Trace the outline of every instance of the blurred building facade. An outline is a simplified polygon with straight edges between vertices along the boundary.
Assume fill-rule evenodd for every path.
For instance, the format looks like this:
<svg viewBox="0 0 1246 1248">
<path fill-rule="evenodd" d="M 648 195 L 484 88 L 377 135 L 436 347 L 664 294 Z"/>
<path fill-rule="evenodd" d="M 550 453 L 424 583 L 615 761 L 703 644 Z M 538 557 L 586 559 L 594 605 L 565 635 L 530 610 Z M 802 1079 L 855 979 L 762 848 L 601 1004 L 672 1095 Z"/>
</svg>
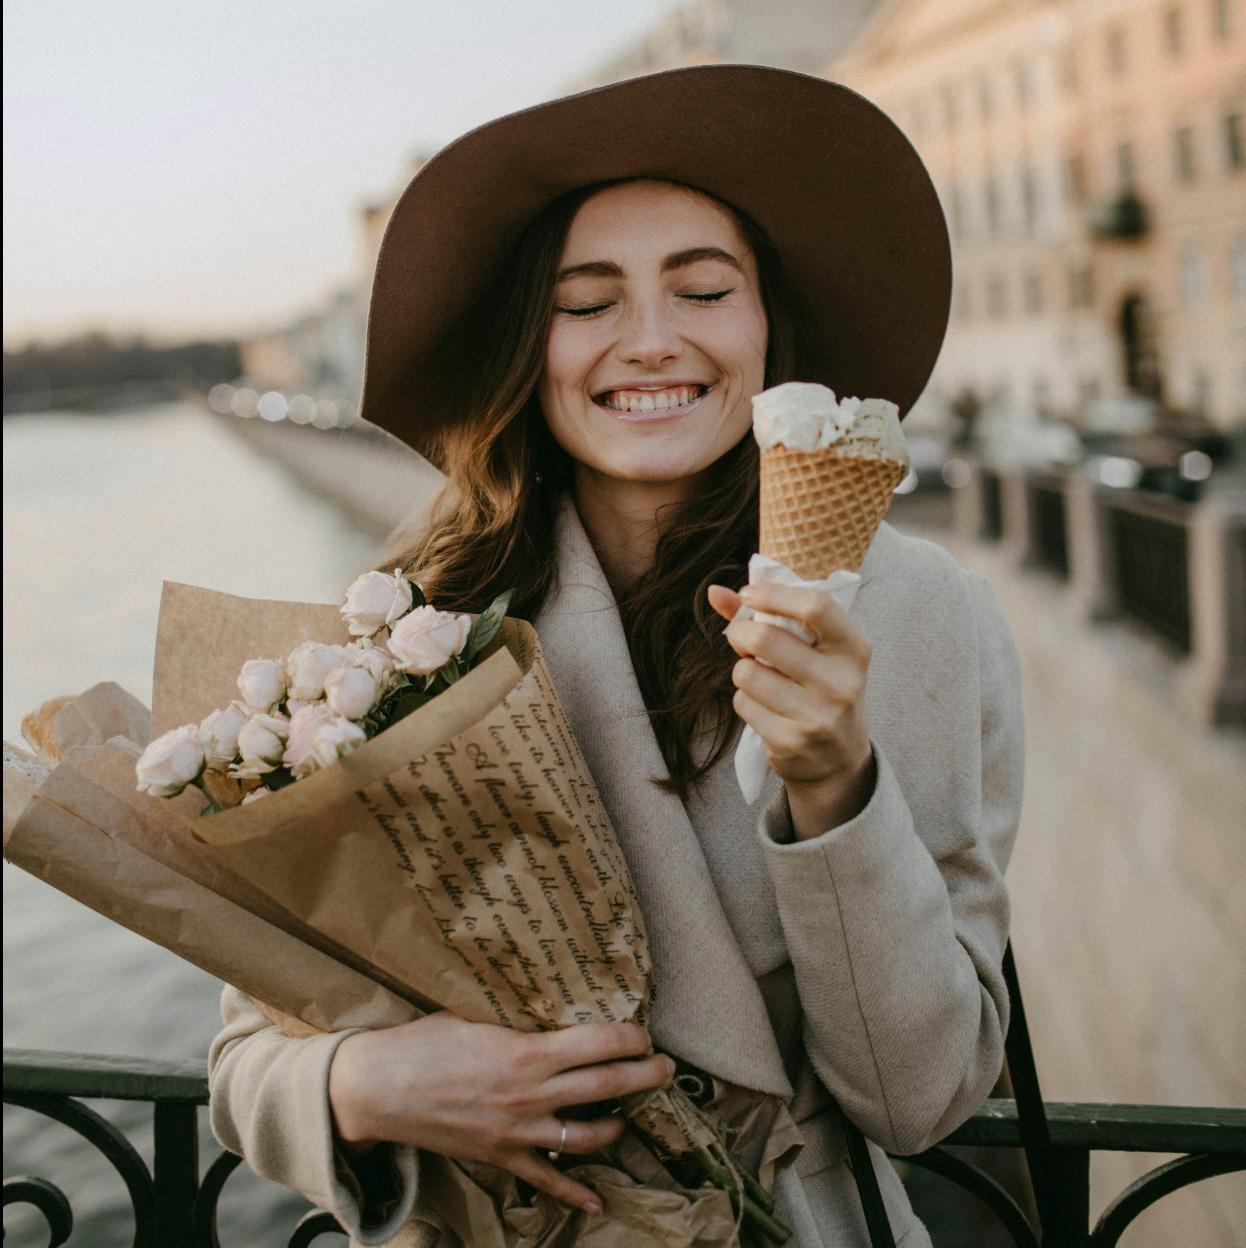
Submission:
<svg viewBox="0 0 1246 1248">
<path fill-rule="evenodd" d="M 828 64 L 825 72 L 875 100 L 913 139 L 939 189 L 952 233 L 956 275 L 951 326 L 931 388 L 946 399 L 969 395 L 1017 402 L 1080 422 L 1109 402 L 1131 397 L 1156 399 L 1167 411 L 1224 429 L 1246 425 L 1246 30 L 1239 0 L 894 0 L 878 10 L 849 50 Z"/>
</svg>

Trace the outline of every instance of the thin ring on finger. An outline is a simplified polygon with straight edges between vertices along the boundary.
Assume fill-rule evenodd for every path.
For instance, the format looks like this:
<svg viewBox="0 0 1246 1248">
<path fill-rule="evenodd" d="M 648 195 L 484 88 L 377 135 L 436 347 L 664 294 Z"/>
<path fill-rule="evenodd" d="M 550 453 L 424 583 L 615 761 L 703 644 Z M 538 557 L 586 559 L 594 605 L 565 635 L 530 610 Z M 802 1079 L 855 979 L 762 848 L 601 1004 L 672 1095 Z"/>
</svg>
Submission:
<svg viewBox="0 0 1246 1248">
<path fill-rule="evenodd" d="M 551 1161 L 557 1161 L 560 1157 L 566 1145 L 567 1135 L 567 1123 L 563 1120 L 558 1120 L 561 1130 L 559 1143 L 557 1149 L 548 1152 L 548 1156 Z"/>
</svg>

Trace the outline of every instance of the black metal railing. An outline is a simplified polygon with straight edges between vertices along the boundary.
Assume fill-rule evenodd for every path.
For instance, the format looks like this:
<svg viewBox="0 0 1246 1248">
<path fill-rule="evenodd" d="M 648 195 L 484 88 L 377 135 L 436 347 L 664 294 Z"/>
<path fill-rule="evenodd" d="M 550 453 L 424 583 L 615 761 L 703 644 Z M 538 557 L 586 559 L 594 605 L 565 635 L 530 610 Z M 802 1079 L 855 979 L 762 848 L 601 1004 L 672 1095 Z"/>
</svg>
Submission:
<svg viewBox="0 0 1246 1248">
<path fill-rule="evenodd" d="M 1033 552 L 1035 563 L 1067 580 L 1070 572 L 1064 482 L 1063 477 L 1048 475 L 1033 475 L 1029 481 L 1033 529 Z"/>
<path fill-rule="evenodd" d="M 980 471 L 981 495 L 981 525 L 980 534 L 985 540 L 1000 541 L 1003 535 L 1003 520 L 1002 487 L 999 473 L 993 469 L 982 467 Z"/>
<path fill-rule="evenodd" d="M 983 1202 L 1019 1248 L 1114 1248 L 1126 1227 L 1160 1197 L 1206 1177 L 1246 1169 L 1246 1110 L 1117 1105 L 1046 1103 L 1039 1138 L 1017 1109 L 1023 1088 L 1017 1086 L 1018 1099 L 991 1099 L 943 1144 L 1028 1150 L 1043 1230 L 1035 1229 L 1017 1201 L 984 1172 L 940 1146 L 905 1161 L 939 1174 Z M 124 1180 L 132 1204 L 134 1248 L 218 1248 L 217 1209 L 228 1178 L 241 1163 L 237 1157 L 221 1152 L 200 1175 L 197 1115 L 208 1099 L 207 1079 L 201 1062 L 163 1062 L 5 1049 L 4 1100 L 63 1122 L 96 1147 Z M 1090 1228 L 1089 1183 L 1091 1153 L 1122 1150 L 1183 1154 L 1127 1188 Z M 4 1205 L 23 1203 L 40 1210 L 49 1228 L 49 1248 L 57 1248 L 68 1240 L 74 1220 L 69 1198 L 48 1178 L 16 1177 L 4 1181 Z M 83 1101 L 94 1099 L 144 1101 L 152 1104 L 155 1127 L 154 1165 L 150 1170 L 126 1137 Z M 339 1229 L 331 1215 L 310 1208 L 285 1241 L 292 1248 L 305 1248 L 320 1236 Z"/>
<path fill-rule="evenodd" d="M 1115 582 L 1115 597 L 1122 611 L 1187 654 L 1191 652 L 1191 623 L 1189 582 L 1188 531 L 1190 505 L 1171 500 L 1150 499 L 1135 492 L 1111 491 L 1105 498 Z"/>
</svg>

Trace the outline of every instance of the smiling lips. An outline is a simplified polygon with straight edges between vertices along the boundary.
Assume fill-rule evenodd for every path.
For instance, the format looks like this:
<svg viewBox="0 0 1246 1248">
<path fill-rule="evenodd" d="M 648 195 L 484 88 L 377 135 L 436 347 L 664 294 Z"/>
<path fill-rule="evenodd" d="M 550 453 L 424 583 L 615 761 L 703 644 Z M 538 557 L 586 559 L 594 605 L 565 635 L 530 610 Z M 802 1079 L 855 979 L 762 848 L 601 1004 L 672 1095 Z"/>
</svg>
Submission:
<svg viewBox="0 0 1246 1248">
<path fill-rule="evenodd" d="M 623 388 L 606 391 L 594 397 L 594 402 L 609 409 L 624 413 L 640 413 L 670 410 L 688 406 L 705 395 L 711 387 L 698 383 L 678 383 L 667 387 Z"/>
</svg>

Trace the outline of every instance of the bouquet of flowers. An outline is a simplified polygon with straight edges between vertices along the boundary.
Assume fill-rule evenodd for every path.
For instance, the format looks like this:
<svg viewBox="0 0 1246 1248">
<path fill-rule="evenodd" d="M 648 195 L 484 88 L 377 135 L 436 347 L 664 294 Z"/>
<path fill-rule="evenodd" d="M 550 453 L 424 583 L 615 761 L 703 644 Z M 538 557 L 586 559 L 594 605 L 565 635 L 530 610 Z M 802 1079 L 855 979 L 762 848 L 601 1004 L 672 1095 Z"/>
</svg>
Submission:
<svg viewBox="0 0 1246 1248">
<path fill-rule="evenodd" d="M 248 992 L 293 1036 L 348 1026 L 387 1026 L 444 1007 L 469 1020 L 533 1030 L 591 1021 L 644 1021 L 653 990 L 647 935 L 626 863 L 529 624 L 505 617 L 506 594 L 477 618 L 440 612 L 398 573 L 369 573 L 352 584 L 343 607 L 254 601 L 183 585 L 165 584 L 157 642 L 152 741 L 146 748 L 107 733 L 127 695 L 101 685 L 65 709 L 101 726 L 91 747 L 68 751 L 6 840 L 5 857 Z M 764 1186 L 737 1157 L 747 1149 L 764 1176 L 795 1140 L 770 1101 L 706 1079 L 700 1096 L 682 1084 L 629 1098 L 623 1109 L 633 1127 L 612 1147 L 609 1164 L 585 1168 L 626 1242 L 782 1243 L 788 1238 Z M 532 1243 L 564 1242 L 568 1212 L 538 1192 L 529 1211 L 513 1177 L 449 1161 L 430 1168 L 422 1189 L 448 1223 L 471 1206 L 471 1242 L 505 1244 L 517 1217 L 534 1229 Z M 496 1211 L 496 1239 L 480 1239 L 482 1202 Z"/>
</svg>

